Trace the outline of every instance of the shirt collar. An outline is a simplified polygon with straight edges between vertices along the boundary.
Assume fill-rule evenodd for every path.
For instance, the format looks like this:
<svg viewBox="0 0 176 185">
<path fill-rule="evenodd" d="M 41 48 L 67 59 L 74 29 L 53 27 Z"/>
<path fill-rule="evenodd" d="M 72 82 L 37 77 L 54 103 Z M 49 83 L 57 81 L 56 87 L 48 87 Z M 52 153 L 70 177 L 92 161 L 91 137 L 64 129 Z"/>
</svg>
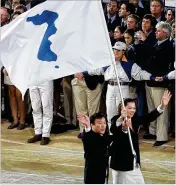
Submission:
<svg viewBox="0 0 176 185">
<path fill-rule="evenodd" d="M 159 44 L 157 45 L 159 45 L 166 41 L 167 40 L 168 40 L 168 38 L 166 39 L 161 41 L 156 42 Z"/>
<path fill-rule="evenodd" d="M 161 15 L 160 17 L 156 19 L 157 23 L 161 21 Z"/>
<path fill-rule="evenodd" d="M 149 34 L 154 30 L 149 31 L 147 34 L 147 36 L 148 38 Z"/>
<path fill-rule="evenodd" d="M 126 20 L 122 18 L 122 23 L 123 21 L 125 26 L 127 23 L 127 18 Z"/>
<path fill-rule="evenodd" d="M 115 20 L 116 16 L 117 15 L 115 15 L 111 17 L 108 13 L 108 19 L 111 19 L 111 23 Z"/>
</svg>

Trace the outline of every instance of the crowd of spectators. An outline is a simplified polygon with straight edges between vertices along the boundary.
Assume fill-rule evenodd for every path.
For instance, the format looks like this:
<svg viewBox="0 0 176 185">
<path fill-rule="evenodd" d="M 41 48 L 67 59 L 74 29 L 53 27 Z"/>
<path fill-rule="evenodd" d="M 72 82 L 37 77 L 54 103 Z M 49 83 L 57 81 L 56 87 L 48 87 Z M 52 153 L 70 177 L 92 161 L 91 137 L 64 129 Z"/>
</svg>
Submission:
<svg viewBox="0 0 176 185">
<path fill-rule="evenodd" d="M 175 70 L 174 66 L 175 58 L 175 13 L 173 7 L 164 7 L 164 1 L 160 0 L 114 0 L 102 1 L 102 5 L 111 43 L 113 47 L 117 42 L 122 42 L 126 45 L 121 60 L 132 61 L 142 69 L 151 74 L 153 76 L 148 80 L 137 81 L 132 77 L 125 81 L 122 76 L 120 79 L 122 89 L 127 88 L 129 93 L 128 97 L 136 99 L 137 107 L 137 111 L 139 115 L 143 115 L 152 110 L 159 105 L 163 93 L 167 88 L 172 94 L 172 99 L 166 111 L 154 122 L 144 125 L 145 134 L 143 139 L 156 139 L 155 146 L 159 146 L 167 142 L 170 133 L 175 138 L 175 76 L 169 74 Z M 118 104 L 121 100 L 114 95 L 119 93 L 119 89 L 111 90 L 111 96 L 107 95 L 107 90 L 118 85 L 115 79 L 106 79 L 106 75 L 101 74 L 92 74 L 88 72 L 84 72 L 65 77 L 60 79 L 54 80 L 53 105 L 53 116 L 58 115 L 64 119 L 68 129 L 74 129 L 79 125 L 82 134 L 84 126 L 76 120 L 76 114 L 82 113 L 90 116 L 99 111 L 104 112 L 110 120 L 114 115 L 108 116 L 117 110 Z M 32 116 L 32 111 L 29 91 L 26 93 L 24 102 L 22 100 L 21 93 L 11 82 L 6 70 L 2 67 L 1 74 L 1 88 L 2 96 L 1 100 L 3 105 L 1 111 L 2 118 L 10 120 L 11 124 L 7 129 L 15 129 L 22 130 L 30 125 L 29 117 Z M 1 27 L 14 20 L 18 16 L 45 0 L 5 0 L 1 2 Z M 63 106 L 64 110 L 61 115 L 60 110 L 62 106 L 62 93 L 63 95 Z M 111 99 L 116 103 L 116 107 L 112 108 Z M 120 66 L 118 70 L 121 73 L 124 69 Z M 80 138 L 81 134 L 77 136 Z"/>
</svg>

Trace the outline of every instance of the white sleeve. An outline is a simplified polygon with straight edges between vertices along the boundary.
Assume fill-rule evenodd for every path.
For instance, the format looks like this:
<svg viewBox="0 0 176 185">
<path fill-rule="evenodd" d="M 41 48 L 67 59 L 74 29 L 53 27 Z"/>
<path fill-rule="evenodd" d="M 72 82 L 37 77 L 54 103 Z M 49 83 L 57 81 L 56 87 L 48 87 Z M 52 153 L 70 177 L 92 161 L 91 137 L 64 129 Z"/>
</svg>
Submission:
<svg viewBox="0 0 176 185">
<path fill-rule="evenodd" d="M 175 74 L 176 70 L 169 72 L 167 76 L 169 80 L 171 80 L 175 79 Z"/>
<path fill-rule="evenodd" d="M 161 105 L 160 104 L 157 108 L 157 110 L 160 114 L 164 112 L 164 111 L 165 110 L 161 109 Z"/>
<path fill-rule="evenodd" d="M 133 78 L 138 81 L 145 80 L 150 80 L 151 74 L 146 71 L 141 69 L 135 62 L 132 67 L 131 74 L 132 78 Z"/>
<path fill-rule="evenodd" d="M 122 123 L 120 120 L 120 116 L 116 121 L 116 126 L 118 127 L 123 124 Z"/>
<path fill-rule="evenodd" d="M 91 127 L 87 128 L 85 126 L 85 132 L 89 132 L 91 129 Z"/>
<path fill-rule="evenodd" d="M 119 117 L 116 122 L 116 126 L 118 127 L 123 124 L 122 123 L 120 120 L 120 117 Z M 128 131 L 126 131 L 122 130 L 122 132 L 126 133 L 127 135 Z"/>
<path fill-rule="evenodd" d="M 88 71 L 88 74 L 92 76 L 95 75 L 104 75 L 104 71 L 103 68 L 97 68 L 99 69 L 95 69 Z"/>
</svg>

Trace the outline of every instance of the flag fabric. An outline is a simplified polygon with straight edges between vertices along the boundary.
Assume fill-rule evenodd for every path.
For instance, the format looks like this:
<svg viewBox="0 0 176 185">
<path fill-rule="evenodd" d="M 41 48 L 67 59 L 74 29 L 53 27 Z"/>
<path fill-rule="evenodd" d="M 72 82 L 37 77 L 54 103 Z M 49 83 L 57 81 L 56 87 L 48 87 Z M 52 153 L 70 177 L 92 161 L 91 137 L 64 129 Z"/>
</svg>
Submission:
<svg viewBox="0 0 176 185">
<path fill-rule="evenodd" d="M 1 30 L 1 41 L 0 45 L 1 57 L 1 61 L 6 69 L 12 82 L 22 93 L 24 95 L 27 89 L 31 86 L 39 84 L 43 82 L 59 78 L 73 74 L 110 65 L 114 59 L 104 16 L 101 1 L 87 1 L 47 1 L 31 9 L 17 17 L 17 18 L 7 25 L 3 26 Z"/>
</svg>

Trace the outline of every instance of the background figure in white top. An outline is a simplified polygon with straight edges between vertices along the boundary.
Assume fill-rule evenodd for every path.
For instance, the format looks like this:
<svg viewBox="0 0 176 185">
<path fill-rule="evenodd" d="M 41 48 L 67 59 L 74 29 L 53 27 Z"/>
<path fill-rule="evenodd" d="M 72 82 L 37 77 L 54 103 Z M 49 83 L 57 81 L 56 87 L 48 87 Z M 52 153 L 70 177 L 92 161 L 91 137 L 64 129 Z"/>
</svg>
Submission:
<svg viewBox="0 0 176 185">
<path fill-rule="evenodd" d="M 28 143 L 33 143 L 38 141 L 42 141 L 39 143 L 42 145 L 47 145 L 50 141 L 50 134 L 53 118 L 53 81 L 50 81 L 42 83 L 40 85 L 31 87 L 29 89 L 32 106 L 33 112 L 34 128 L 35 134 L 33 138 L 28 139 Z"/>
</svg>

